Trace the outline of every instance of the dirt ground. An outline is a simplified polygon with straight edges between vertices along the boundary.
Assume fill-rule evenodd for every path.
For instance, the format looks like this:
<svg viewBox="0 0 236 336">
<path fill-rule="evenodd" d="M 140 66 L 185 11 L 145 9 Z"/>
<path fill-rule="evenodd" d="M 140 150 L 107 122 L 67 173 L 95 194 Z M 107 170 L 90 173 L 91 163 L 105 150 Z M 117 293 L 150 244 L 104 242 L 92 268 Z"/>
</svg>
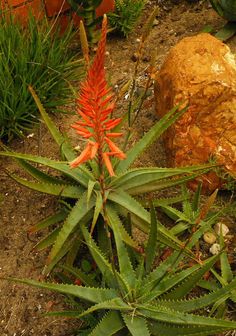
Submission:
<svg viewBox="0 0 236 336">
<path fill-rule="evenodd" d="M 40 238 L 40 234 L 29 237 L 27 233 L 33 224 L 51 214 L 57 205 L 57 200 L 53 197 L 46 197 L 42 194 L 34 192 L 20 186 L 9 178 L 7 171 L 18 173 L 20 170 L 12 160 L 0 158 L 0 193 L 3 197 L 0 207 L 0 277 L 14 277 L 39 279 L 45 262 L 46 254 L 33 251 L 33 247 Z M 1 280 L 0 281 L 0 336 L 66 336 L 73 335 L 80 325 L 79 321 L 51 317 L 46 318 L 41 316 L 42 312 L 64 308 L 62 296 Z M 150 54 L 155 48 L 157 52 L 157 67 L 161 65 L 170 48 L 184 37 L 196 34 L 209 24 L 216 30 L 223 25 L 224 21 L 217 16 L 206 1 L 195 1 L 191 3 L 181 0 L 179 1 L 160 1 L 160 11 L 146 46 L 145 53 L 142 63 L 142 69 L 147 67 Z M 134 67 L 133 55 L 138 45 L 141 23 L 128 39 L 123 39 L 111 36 L 107 46 L 108 54 L 107 68 L 109 79 L 117 91 L 132 75 Z M 42 125 L 36 129 L 24 140 L 15 140 L 10 144 L 13 149 L 19 152 L 37 154 L 53 158 L 59 157 L 58 149 Z M 146 103 L 137 123 L 135 131 L 138 137 L 145 133 L 156 120 L 153 105 L 153 100 L 151 96 Z M 152 146 L 142 158 L 142 164 L 160 166 L 165 165 L 165 157 L 161 142 Z M 61 128 L 67 132 L 69 137 L 75 139 L 74 131 L 70 127 L 73 117 L 65 117 L 56 121 Z M 156 1 L 148 1 L 144 17 L 151 11 Z M 236 39 L 232 39 L 229 44 L 234 52 L 236 49 Z M 124 101 L 118 101 L 118 109 L 124 109 Z M 143 81 L 143 71 L 139 75 L 139 82 Z"/>
</svg>

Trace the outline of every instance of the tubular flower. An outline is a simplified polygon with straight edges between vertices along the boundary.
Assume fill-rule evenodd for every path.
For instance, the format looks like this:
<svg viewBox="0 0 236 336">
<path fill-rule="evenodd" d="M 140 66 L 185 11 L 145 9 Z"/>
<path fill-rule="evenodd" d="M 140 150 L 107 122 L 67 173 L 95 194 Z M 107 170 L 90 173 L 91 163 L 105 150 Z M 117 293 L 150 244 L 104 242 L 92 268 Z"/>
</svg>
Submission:
<svg viewBox="0 0 236 336">
<path fill-rule="evenodd" d="M 96 55 L 93 62 L 88 71 L 86 80 L 82 84 L 80 90 L 80 95 L 77 100 L 78 104 L 78 113 L 81 117 L 82 120 L 77 122 L 72 126 L 78 134 L 87 140 L 87 144 L 79 157 L 72 161 L 69 165 L 73 168 L 77 167 L 80 164 L 96 157 L 100 166 L 104 164 L 111 176 L 115 176 L 110 158 L 111 157 L 116 157 L 123 160 L 126 156 L 110 138 L 115 138 L 120 137 L 123 133 L 112 132 L 112 129 L 116 127 L 121 121 L 121 118 L 113 119 L 109 117 L 113 111 L 115 106 L 111 89 L 106 82 L 104 66 L 106 40 L 107 28 L 107 18 L 104 16 L 102 27 L 102 32 Z"/>
</svg>

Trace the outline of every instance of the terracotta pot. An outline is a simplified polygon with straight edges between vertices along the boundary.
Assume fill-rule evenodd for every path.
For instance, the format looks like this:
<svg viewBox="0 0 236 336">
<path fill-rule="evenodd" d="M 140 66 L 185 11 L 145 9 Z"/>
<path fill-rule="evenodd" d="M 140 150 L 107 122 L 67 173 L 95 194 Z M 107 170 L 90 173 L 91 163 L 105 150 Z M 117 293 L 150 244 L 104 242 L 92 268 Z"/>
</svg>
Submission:
<svg viewBox="0 0 236 336">
<path fill-rule="evenodd" d="M 54 18 L 58 15 L 58 21 L 62 28 L 62 32 L 66 27 L 66 22 L 70 22 L 70 16 L 67 15 L 70 11 L 70 7 L 67 1 L 61 0 L 0 0 L 1 8 L 4 12 L 13 12 L 16 18 L 20 20 L 24 24 L 26 24 L 29 13 L 32 12 L 35 17 L 39 20 L 46 12 L 47 18 Z M 104 14 L 114 10 L 115 0 L 103 0 L 99 7 L 97 8 L 96 12 L 97 16 L 101 16 Z M 80 18 L 77 17 L 75 20 L 76 24 L 79 22 Z"/>
<path fill-rule="evenodd" d="M 9 13 L 13 13 L 16 19 L 25 24 L 29 15 L 29 13 L 31 13 L 37 18 L 35 19 L 40 19 L 45 15 L 44 10 L 44 5 L 41 0 L 1 0 L 1 10 L 2 10 L 4 14 L 8 15 Z"/>
<path fill-rule="evenodd" d="M 99 6 L 96 11 L 97 16 L 101 16 L 109 12 L 114 11 L 115 5 L 115 0 L 103 0 L 101 4 Z"/>
<path fill-rule="evenodd" d="M 70 9 L 70 6 L 66 1 L 62 0 L 44 0 L 45 7 L 46 13 L 48 17 L 52 17 L 64 12 Z"/>
</svg>

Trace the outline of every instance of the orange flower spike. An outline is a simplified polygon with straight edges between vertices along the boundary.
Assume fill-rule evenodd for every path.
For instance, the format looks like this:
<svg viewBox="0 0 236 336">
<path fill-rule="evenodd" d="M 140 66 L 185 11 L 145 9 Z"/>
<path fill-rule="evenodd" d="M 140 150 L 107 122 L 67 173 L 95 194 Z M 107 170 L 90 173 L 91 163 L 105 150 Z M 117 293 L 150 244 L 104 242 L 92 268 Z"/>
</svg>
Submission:
<svg viewBox="0 0 236 336">
<path fill-rule="evenodd" d="M 110 158 L 111 157 L 116 157 L 120 159 L 125 159 L 125 154 L 108 138 L 116 138 L 122 136 L 122 133 L 112 133 L 111 130 L 121 122 L 121 118 L 114 119 L 110 119 L 110 116 L 114 109 L 115 105 L 113 98 L 114 96 L 111 89 L 106 82 L 104 66 L 107 28 L 107 18 L 104 16 L 102 27 L 101 37 L 94 60 L 88 71 L 86 80 L 82 84 L 80 90 L 80 94 L 77 100 L 79 106 L 78 113 L 81 116 L 82 120 L 77 122 L 72 126 L 80 136 L 87 140 L 87 145 L 78 158 L 71 162 L 70 165 L 72 168 L 76 167 L 82 163 L 94 158 L 97 156 L 97 159 L 100 167 L 105 165 L 111 177 L 115 175 Z"/>
</svg>

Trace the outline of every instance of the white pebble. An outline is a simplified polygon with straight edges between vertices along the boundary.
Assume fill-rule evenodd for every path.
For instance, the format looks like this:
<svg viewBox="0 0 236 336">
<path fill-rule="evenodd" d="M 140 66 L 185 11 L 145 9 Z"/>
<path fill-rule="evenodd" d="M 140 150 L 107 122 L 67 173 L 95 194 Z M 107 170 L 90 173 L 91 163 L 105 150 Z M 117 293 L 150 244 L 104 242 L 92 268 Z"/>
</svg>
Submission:
<svg viewBox="0 0 236 336">
<path fill-rule="evenodd" d="M 206 232 L 203 237 L 204 241 L 209 244 L 211 245 L 215 243 L 216 239 L 215 233 L 214 235 L 212 232 Z"/>
<path fill-rule="evenodd" d="M 209 250 L 212 255 L 217 255 L 218 253 L 219 255 L 220 249 L 221 251 L 220 244 L 216 243 L 212 245 Z"/>
<path fill-rule="evenodd" d="M 229 231 L 229 228 L 223 223 L 219 222 L 215 225 L 214 229 L 218 236 L 220 236 L 221 235 L 221 231 L 222 232 L 222 236 L 225 237 Z"/>
</svg>

